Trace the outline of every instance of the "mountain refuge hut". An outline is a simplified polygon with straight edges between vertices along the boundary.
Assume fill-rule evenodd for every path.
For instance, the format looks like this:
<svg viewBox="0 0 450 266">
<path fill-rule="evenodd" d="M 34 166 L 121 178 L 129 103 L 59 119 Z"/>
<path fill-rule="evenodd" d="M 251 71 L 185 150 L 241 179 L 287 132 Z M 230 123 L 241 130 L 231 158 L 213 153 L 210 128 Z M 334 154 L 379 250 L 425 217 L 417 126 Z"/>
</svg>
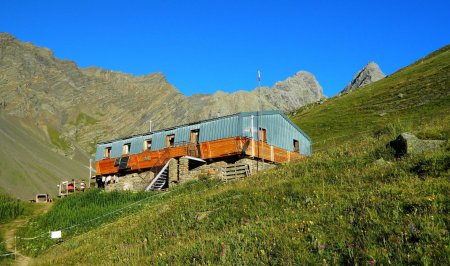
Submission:
<svg viewBox="0 0 450 266">
<path fill-rule="evenodd" d="M 213 176 L 227 180 L 247 176 L 259 170 L 271 167 L 276 164 L 298 159 L 311 154 L 311 139 L 285 115 L 279 111 L 265 111 L 261 112 L 244 112 L 146 133 L 99 143 L 96 152 L 96 182 L 98 187 L 104 187 L 108 190 L 158 190 L 188 180 L 197 179 L 203 176 Z"/>
</svg>

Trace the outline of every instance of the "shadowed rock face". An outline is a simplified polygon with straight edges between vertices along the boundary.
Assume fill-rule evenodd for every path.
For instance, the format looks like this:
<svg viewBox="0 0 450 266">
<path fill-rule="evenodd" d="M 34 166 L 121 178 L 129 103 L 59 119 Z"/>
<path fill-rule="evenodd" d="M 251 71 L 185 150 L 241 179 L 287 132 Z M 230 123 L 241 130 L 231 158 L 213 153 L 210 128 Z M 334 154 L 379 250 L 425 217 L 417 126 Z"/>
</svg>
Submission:
<svg viewBox="0 0 450 266">
<path fill-rule="evenodd" d="M 353 77 L 352 81 L 348 84 L 346 86 L 342 91 L 341 93 L 350 92 L 348 91 L 354 90 L 374 82 L 384 78 L 386 76 L 385 75 L 381 70 L 378 65 L 374 62 L 370 62 Z"/>
<path fill-rule="evenodd" d="M 446 144 L 446 140 L 422 140 L 418 138 L 414 135 L 410 133 L 405 132 L 400 135 L 394 140 L 389 143 L 389 146 L 393 148 L 396 152 L 397 157 L 403 156 L 407 154 L 417 154 L 432 150 L 438 149 Z"/>
<path fill-rule="evenodd" d="M 66 60 L 58 60 L 49 49 L 37 47 L 30 43 L 23 43 L 7 33 L 0 33 L 0 107 L 5 114 L 31 120 L 32 126 L 39 129 L 43 135 L 48 135 L 48 127 L 56 129 L 62 139 L 71 145 L 70 151 L 76 146 L 91 153 L 94 144 L 99 141 L 148 131 L 148 121 L 152 120 L 154 130 L 213 117 L 219 114 L 226 115 L 243 111 L 257 111 L 262 105 L 265 110 L 273 109 L 290 110 L 323 98 L 322 89 L 312 74 L 302 71 L 282 82 L 278 82 L 272 89 L 262 88 L 260 100 L 258 91 L 240 91 L 230 94 L 219 92 L 212 95 L 195 95 L 188 97 L 184 95 L 168 82 L 162 73 L 155 73 L 144 76 L 135 76 L 119 72 L 100 69 L 95 67 L 79 68 L 74 62 Z"/>
</svg>

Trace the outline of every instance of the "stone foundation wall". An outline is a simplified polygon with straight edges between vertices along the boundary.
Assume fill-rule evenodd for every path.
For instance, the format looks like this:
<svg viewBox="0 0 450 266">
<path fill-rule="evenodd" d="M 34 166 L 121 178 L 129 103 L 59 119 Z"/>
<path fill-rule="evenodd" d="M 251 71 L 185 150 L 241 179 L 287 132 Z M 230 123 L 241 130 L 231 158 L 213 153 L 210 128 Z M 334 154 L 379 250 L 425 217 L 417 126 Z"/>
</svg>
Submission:
<svg viewBox="0 0 450 266">
<path fill-rule="evenodd" d="M 114 183 L 112 182 L 108 184 L 105 184 L 105 191 L 143 191 L 153 178 L 154 177 L 154 173 L 149 171 L 145 172 L 139 173 L 134 173 L 118 177 L 118 182 Z"/>
<path fill-rule="evenodd" d="M 169 186 L 171 186 L 191 180 L 197 180 L 204 176 L 216 178 L 222 178 L 222 168 L 228 165 L 236 163 L 239 164 L 246 164 L 250 166 L 250 174 L 254 174 L 258 171 L 265 170 L 275 167 L 275 164 L 266 162 L 264 164 L 260 161 L 255 160 L 247 157 L 237 160 L 219 161 L 207 164 L 204 164 L 189 170 L 189 164 L 195 163 L 184 157 L 177 159 L 174 158 L 169 161 Z M 118 182 L 110 182 L 109 184 L 105 184 L 105 191 L 143 191 L 148 185 L 154 177 L 155 173 L 148 171 L 146 172 L 138 173 L 134 173 L 118 177 Z"/>
<path fill-rule="evenodd" d="M 169 186 L 171 186 L 173 184 L 179 183 L 178 174 L 179 163 L 177 159 L 174 158 L 169 161 L 169 174 L 168 172 L 169 178 Z"/>
<path fill-rule="evenodd" d="M 252 175 L 258 172 L 258 171 L 265 170 L 272 168 L 276 166 L 276 164 L 269 162 L 265 161 L 263 165 L 262 161 L 261 161 L 249 158 L 244 158 L 237 161 L 236 162 L 236 163 L 241 164 L 246 164 L 250 166 L 250 174 Z"/>
<path fill-rule="evenodd" d="M 182 157 L 178 159 L 178 174 L 177 183 L 181 183 L 185 182 L 189 180 L 197 180 L 203 176 L 206 176 L 218 178 L 222 178 L 222 168 L 226 166 L 234 163 L 241 164 L 246 164 L 250 166 L 250 174 L 253 174 L 264 169 L 265 170 L 272 168 L 276 165 L 275 164 L 266 162 L 264 164 L 260 161 L 255 160 L 250 158 L 244 158 L 233 162 L 220 161 L 202 165 L 190 170 L 189 169 L 189 159 Z M 173 175 L 169 172 L 169 176 Z"/>
<path fill-rule="evenodd" d="M 214 177 L 221 178 L 221 171 L 222 167 L 227 165 L 227 163 L 222 161 L 218 162 L 216 162 L 209 164 L 205 164 L 190 170 L 185 171 L 181 172 L 180 170 L 180 181 L 183 182 L 190 180 L 196 180 L 202 177 L 203 176 L 209 176 Z M 188 167 L 188 164 L 184 163 L 182 167 Z M 180 162 L 182 160 L 189 160 L 185 158 L 180 158 Z"/>
<path fill-rule="evenodd" d="M 178 159 L 179 165 L 178 163 L 179 170 L 178 175 L 178 179 L 180 183 L 187 181 L 189 178 L 189 161 L 187 158 L 183 157 L 182 157 Z"/>
</svg>

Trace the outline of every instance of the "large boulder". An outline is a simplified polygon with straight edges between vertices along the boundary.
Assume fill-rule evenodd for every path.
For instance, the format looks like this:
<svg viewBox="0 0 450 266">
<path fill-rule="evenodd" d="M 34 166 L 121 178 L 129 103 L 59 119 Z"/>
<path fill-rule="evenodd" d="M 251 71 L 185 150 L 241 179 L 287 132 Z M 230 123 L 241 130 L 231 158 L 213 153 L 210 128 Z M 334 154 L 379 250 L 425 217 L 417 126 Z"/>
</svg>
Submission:
<svg viewBox="0 0 450 266">
<path fill-rule="evenodd" d="M 427 151 L 437 149 L 446 144 L 446 140 L 422 140 L 418 138 L 414 135 L 410 133 L 405 132 L 400 135 L 394 140 L 388 144 L 396 151 L 396 156 L 402 156 L 408 154 L 418 154 Z"/>
</svg>

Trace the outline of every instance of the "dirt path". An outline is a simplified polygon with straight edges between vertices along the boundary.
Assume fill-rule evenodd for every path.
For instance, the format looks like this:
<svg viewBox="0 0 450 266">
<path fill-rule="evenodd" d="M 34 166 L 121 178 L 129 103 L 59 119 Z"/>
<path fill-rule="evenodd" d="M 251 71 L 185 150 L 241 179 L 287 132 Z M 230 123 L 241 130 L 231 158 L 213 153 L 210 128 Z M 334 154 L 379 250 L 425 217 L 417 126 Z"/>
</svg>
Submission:
<svg viewBox="0 0 450 266">
<path fill-rule="evenodd" d="M 26 226 L 27 222 L 33 217 L 46 213 L 52 205 L 51 203 L 44 203 L 46 204 L 41 204 L 36 208 L 32 214 L 15 220 L 5 225 L 3 229 L 4 233 L 3 238 L 8 241 L 6 243 L 6 249 L 10 252 L 15 252 L 15 238 L 16 232 L 18 228 Z M 32 258 L 27 256 L 22 254 L 17 250 L 16 253 L 16 257 L 14 261 L 13 265 L 24 266 L 31 264 Z"/>
</svg>

